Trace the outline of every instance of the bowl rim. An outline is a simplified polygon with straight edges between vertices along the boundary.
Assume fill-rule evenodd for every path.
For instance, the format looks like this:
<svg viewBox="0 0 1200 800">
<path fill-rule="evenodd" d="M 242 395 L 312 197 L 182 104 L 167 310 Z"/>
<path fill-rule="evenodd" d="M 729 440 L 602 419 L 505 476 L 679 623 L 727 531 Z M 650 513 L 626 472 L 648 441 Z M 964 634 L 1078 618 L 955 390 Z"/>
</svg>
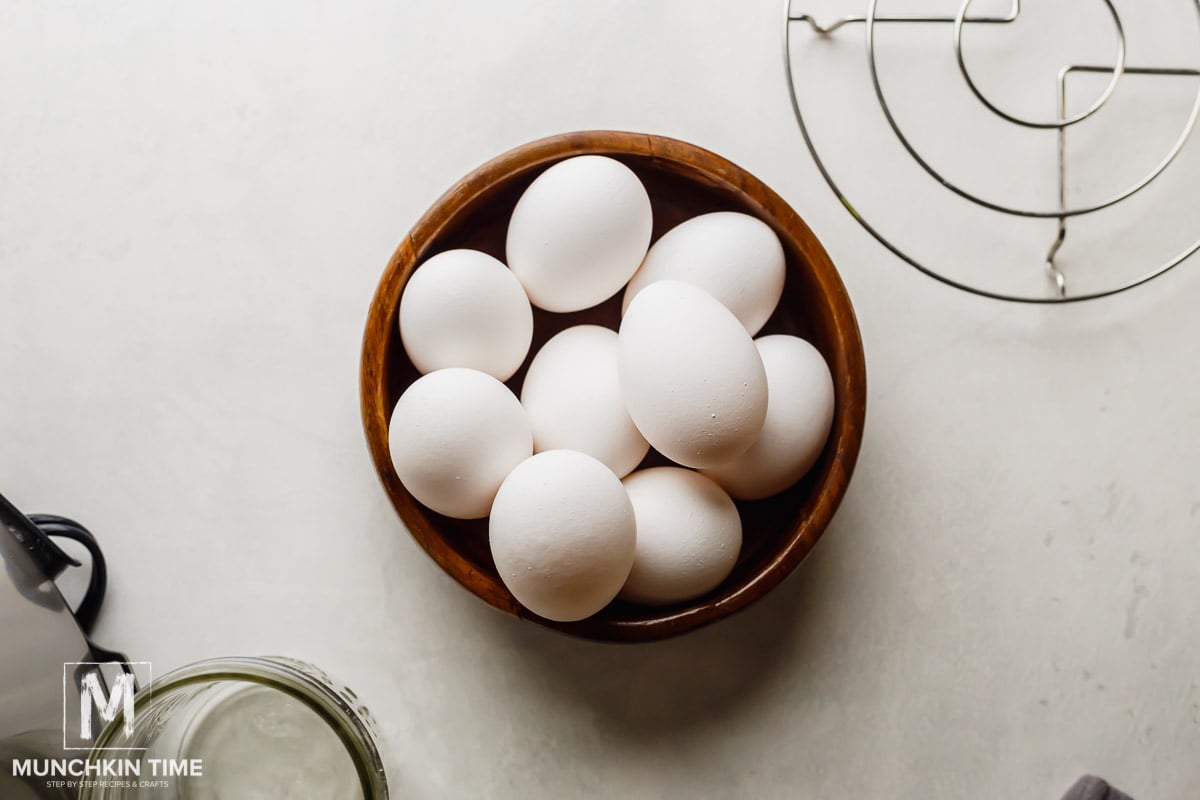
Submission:
<svg viewBox="0 0 1200 800">
<path fill-rule="evenodd" d="M 867 393 L 865 363 L 860 331 L 845 285 L 823 246 L 794 209 L 758 178 L 719 155 L 687 142 L 653 134 L 598 130 L 556 134 L 515 147 L 483 163 L 440 196 L 402 239 L 387 264 L 370 305 L 363 338 L 360 372 L 361 414 L 368 447 L 384 489 L 410 535 L 435 562 L 459 584 L 500 611 L 582 638 L 620 642 L 637 642 L 668 638 L 703 626 L 742 610 L 774 588 L 799 565 L 819 540 L 845 495 L 862 443 Z M 820 286 L 834 322 L 833 352 L 829 353 L 838 406 L 830 439 L 836 446 L 828 475 L 818 487 L 812 511 L 785 539 L 763 567 L 732 592 L 710 602 L 681 608 L 664 608 L 660 614 L 641 620 L 588 619 L 563 624 L 539 617 L 518 604 L 501 583 L 480 572 L 428 525 L 412 503 L 401 502 L 408 496 L 393 468 L 388 445 L 388 415 L 383 344 L 394 323 L 405 272 L 415 265 L 461 209 L 497 182 L 575 155 L 637 156 L 676 164 L 748 199 L 760 217 L 798 249 L 813 280 Z"/>
</svg>

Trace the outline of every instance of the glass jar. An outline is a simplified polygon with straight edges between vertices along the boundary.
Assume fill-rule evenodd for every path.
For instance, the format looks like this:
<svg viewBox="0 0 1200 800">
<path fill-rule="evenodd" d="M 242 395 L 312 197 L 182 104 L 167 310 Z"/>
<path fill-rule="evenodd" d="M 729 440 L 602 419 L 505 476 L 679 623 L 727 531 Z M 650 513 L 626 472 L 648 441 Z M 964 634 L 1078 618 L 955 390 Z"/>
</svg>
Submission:
<svg viewBox="0 0 1200 800">
<path fill-rule="evenodd" d="M 377 735 L 374 720 L 352 691 L 308 663 L 277 657 L 215 659 L 186 666 L 155 681 L 135 696 L 132 730 L 127 733 L 124 717 L 120 713 L 102 730 L 88 758 L 89 775 L 79 781 L 80 800 L 128 800 L 139 797 L 160 800 L 268 800 L 311 797 L 315 800 L 387 800 L 388 791 L 384 767 L 375 743 Z"/>
</svg>

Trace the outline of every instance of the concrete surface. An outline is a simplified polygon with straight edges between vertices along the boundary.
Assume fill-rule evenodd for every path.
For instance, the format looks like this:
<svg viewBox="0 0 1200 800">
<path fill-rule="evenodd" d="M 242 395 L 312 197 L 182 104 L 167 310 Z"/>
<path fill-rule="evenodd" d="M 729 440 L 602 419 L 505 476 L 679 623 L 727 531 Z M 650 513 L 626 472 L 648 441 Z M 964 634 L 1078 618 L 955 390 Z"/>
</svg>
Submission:
<svg viewBox="0 0 1200 800">
<path fill-rule="evenodd" d="M 788 107 L 779 52 L 779 2 L 371 2 L 47 3 L 19 0 L 0 7 L 0 488 L 23 509 L 77 516 L 101 536 L 110 558 L 111 597 L 96 637 L 166 670 L 210 655 L 282 653 L 313 661 L 358 689 L 383 723 L 396 797 L 1056 799 L 1083 771 L 1096 771 L 1140 800 L 1193 798 L 1200 783 L 1200 377 L 1200 261 L 1112 301 L 1060 309 L 1006 305 L 954 292 L 910 270 L 868 236 L 834 200 L 808 157 Z M 819 548 L 784 586 L 741 616 L 677 640 L 631 648 L 582 643 L 501 616 L 454 585 L 406 535 L 376 481 L 361 434 L 356 395 L 360 331 L 377 280 L 396 242 L 437 195 L 468 170 L 506 148 L 552 132 L 601 127 L 660 132 L 710 147 L 762 177 L 806 216 L 845 275 L 864 333 L 870 380 L 868 427 L 857 472 L 843 507 Z M 1039 263 L 1055 224 L 1041 219 L 1031 235 L 974 233 L 980 214 L 950 225 L 916 198 L 938 187 L 897 156 L 851 180 L 885 195 L 870 208 L 921 249 L 969 268 L 1015 241 L 1029 257 L 1011 263 L 1013 285 L 1043 293 Z M 805 56 L 843 58 L 856 72 L 811 66 L 802 85 L 833 105 L 817 112 L 845 175 L 878 152 L 845 150 L 883 123 L 866 89 L 861 26 L 823 44 L 796 33 Z M 1053 203 L 1053 138 L 1041 139 L 1033 177 L 1014 177 L 1008 148 L 977 155 L 952 121 L 915 108 L 904 118 L 975 185 Z M 1101 256 L 1137 235 L 1199 237 L 1194 198 L 1098 223 Z M 981 81 L 1031 114 L 1053 114 L 1053 72 L 1068 54 L 1021 61 L 1022 43 L 993 32 L 1000 65 L 1045 68 L 1028 98 L 980 61 Z M 1106 32 L 1098 58 L 1111 58 L 1111 26 L 1098 3 L 1059 23 L 1061 47 L 1088 24 Z M 1187 3 L 1160 2 L 1179 16 L 1171 42 L 1200 48 Z M 1097 190 L 1141 150 L 1091 160 L 1102 169 L 1080 187 Z M 1144 63 L 1162 51 L 1144 40 L 1129 52 Z M 822 14 L 861 9 L 862 2 L 823 3 Z M 1165 188 L 1195 188 L 1194 171 Z"/>
</svg>

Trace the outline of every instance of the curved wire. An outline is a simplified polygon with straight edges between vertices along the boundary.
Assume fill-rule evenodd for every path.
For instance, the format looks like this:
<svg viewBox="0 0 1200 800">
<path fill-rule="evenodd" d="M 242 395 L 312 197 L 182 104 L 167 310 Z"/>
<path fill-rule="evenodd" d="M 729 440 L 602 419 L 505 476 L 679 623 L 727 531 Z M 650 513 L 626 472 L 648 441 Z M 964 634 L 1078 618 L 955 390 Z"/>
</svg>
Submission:
<svg viewBox="0 0 1200 800">
<path fill-rule="evenodd" d="M 1095 205 L 1072 208 L 1061 208 L 1044 211 L 1020 209 L 989 201 L 957 185 L 945 177 L 923 158 L 902 131 L 891 110 L 882 87 L 878 71 L 875 41 L 875 16 L 879 0 L 868 0 L 866 27 L 868 64 L 875 93 L 886 120 L 900 143 L 918 165 L 943 186 L 957 195 L 987 209 L 1016 216 L 1036 218 L 1059 218 L 1083 215 L 1108 208 L 1129 198 L 1153 182 L 1176 158 L 1190 137 L 1200 114 L 1200 87 L 1197 92 L 1188 120 L 1181 134 L 1165 158 L 1146 176 L 1132 187 L 1123 192 Z M 1195 0 L 1198 20 L 1200 18 L 1200 0 Z"/>
<path fill-rule="evenodd" d="M 1024 127 L 1038 129 L 1062 129 L 1086 120 L 1106 105 L 1114 93 L 1125 70 L 1127 46 L 1124 27 L 1112 0 L 1103 0 L 1110 12 L 1116 29 L 1118 46 L 1111 79 L 1103 93 L 1093 104 L 1083 111 L 1070 117 L 1065 117 L 1065 109 L 1054 122 L 1041 122 L 1026 120 L 1004 111 L 987 99 L 975 83 L 966 64 L 962 36 L 969 9 L 974 0 L 963 0 L 954 22 L 954 44 L 959 71 L 971 92 L 987 108 L 1002 119 Z"/>
<path fill-rule="evenodd" d="M 790 3 L 786 11 L 789 21 L 806 22 L 815 33 L 823 36 L 831 34 L 847 24 L 866 22 L 866 17 L 861 15 L 846 15 L 827 25 L 820 24 L 812 15 L 806 14 L 791 15 Z M 1006 24 L 1014 21 L 1019 17 L 1021 0 L 1013 0 L 1010 10 L 1006 16 L 982 16 L 966 18 L 966 22 L 990 24 Z M 889 23 L 893 22 L 926 23 L 948 23 L 956 21 L 954 17 L 936 16 L 912 16 L 908 17 L 877 17 L 876 22 Z"/>
<path fill-rule="evenodd" d="M 992 291 L 957 280 L 928 267 L 907 254 L 867 221 L 844 194 L 821 158 L 813 140 L 799 103 L 792 66 L 790 29 L 792 21 L 807 21 L 811 25 L 811 18 L 806 15 L 794 18 L 791 14 L 791 0 L 783 0 L 784 12 L 782 40 L 785 80 L 793 112 L 806 146 L 818 170 L 835 196 L 861 226 L 889 251 L 922 274 L 943 284 L 970 294 L 1000 301 L 1038 305 L 1066 304 L 1105 298 L 1136 288 L 1168 272 L 1200 251 L 1200 240 L 1158 268 L 1110 289 L 1069 296 L 1060 293 L 1053 297 L 1036 297 Z M 1049 215 L 1060 219 L 1060 237 L 1065 237 L 1062 220 L 1071 215 L 1056 211 Z M 1047 259 L 1048 272 L 1053 266 L 1053 256 L 1059 248 L 1053 247 Z M 1197 108 L 1193 107 L 1191 126 L 1195 123 Z M 856 19 L 841 20 L 833 29 Z M 1200 0 L 1196 0 L 1197 10 L 1200 14 Z"/>
</svg>

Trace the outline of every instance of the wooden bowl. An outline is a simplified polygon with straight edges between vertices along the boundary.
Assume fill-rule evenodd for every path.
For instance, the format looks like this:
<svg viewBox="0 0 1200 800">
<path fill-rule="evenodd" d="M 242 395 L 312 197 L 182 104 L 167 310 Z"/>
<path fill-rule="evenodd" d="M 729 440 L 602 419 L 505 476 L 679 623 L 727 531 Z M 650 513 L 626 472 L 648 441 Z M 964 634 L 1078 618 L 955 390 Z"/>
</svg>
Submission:
<svg viewBox="0 0 1200 800">
<path fill-rule="evenodd" d="M 442 568 L 465 587 L 500 610 L 570 634 L 600 640 L 645 641 L 679 634 L 732 614 L 765 594 L 794 569 L 819 539 L 844 494 L 859 451 L 865 414 L 866 386 L 863 350 L 852 306 L 838 274 L 822 246 L 800 217 L 773 191 L 739 167 L 704 149 L 666 137 L 622 132 L 594 131 L 557 135 L 516 148 L 484 164 L 445 193 L 403 239 L 386 268 L 369 311 L 361 362 L 361 398 L 364 426 L 371 454 L 388 496 L 413 537 Z M 556 161 L 583 154 L 603 154 L 623 162 L 639 176 L 652 199 L 655 238 L 687 218 L 718 210 L 740 211 L 762 219 L 777 232 L 786 253 L 787 275 L 782 302 L 762 332 L 804 336 L 824 355 L 834 377 L 836 409 L 831 436 L 819 461 L 803 481 L 787 491 L 767 500 L 739 503 L 744 529 L 744 546 L 733 572 L 720 587 L 700 599 L 673 607 L 640 607 L 616 601 L 592 618 L 569 624 L 542 619 L 518 604 L 499 578 L 489 551 L 486 520 L 463 521 L 444 517 L 419 504 L 400 483 L 389 456 L 388 431 L 390 416 L 398 397 L 418 375 L 400 343 L 397 315 L 400 297 L 415 268 L 432 255 L 453 248 L 475 248 L 504 261 L 507 223 L 518 198 L 535 177 Z M 535 310 L 535 332 L 531 355 L 555 333 L 582 322 L 618 327 L 621 294 L 593 309 L 566 315 Z M 507 383 L 519 397 L 524 367 Z M 646 464 L 666 463 L 653 450 Z"/>
</svg>

